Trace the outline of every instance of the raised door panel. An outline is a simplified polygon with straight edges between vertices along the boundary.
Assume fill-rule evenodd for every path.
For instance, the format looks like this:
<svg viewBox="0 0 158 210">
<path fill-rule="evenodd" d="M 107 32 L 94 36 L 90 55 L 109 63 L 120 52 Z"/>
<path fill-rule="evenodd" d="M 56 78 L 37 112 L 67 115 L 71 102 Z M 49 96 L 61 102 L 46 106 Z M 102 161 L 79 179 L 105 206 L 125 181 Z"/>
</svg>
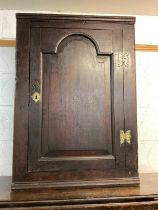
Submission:
<svg viewBox="0 0 158 210">
<path fill-rule="evenodd" d="M 110 76 L 110 56 L 96 56 L 96 51 L 94 45 L 89 40 L 84 37 L 79 36 L 71 37 L 66 39 L 62 47 L 60 44 L 60 51 L 58 48 L 58 53 L 53 55 L 45 54 L 43 56 L 43 101 L 42 138 L 42 151 L 43 155 L 54 156 L 60 154 L 66 156 L 83 156 L 87 154 L 87 156 L 98 154 L 111 154 L 112 150 L 111 137 L 111 119 L 110 115 L 111 111 Z"/>
</svg>

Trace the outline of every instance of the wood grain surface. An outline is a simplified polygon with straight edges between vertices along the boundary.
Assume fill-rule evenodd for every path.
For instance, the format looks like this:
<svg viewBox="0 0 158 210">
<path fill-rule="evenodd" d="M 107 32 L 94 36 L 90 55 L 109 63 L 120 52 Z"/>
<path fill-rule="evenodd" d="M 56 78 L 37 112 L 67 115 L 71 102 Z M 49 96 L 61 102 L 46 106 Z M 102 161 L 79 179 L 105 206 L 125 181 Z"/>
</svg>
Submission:
<svg viewBox="0 0 158 210">
<path fill-rule="evenodd" d="M 4 209 L 8 208 L 15 209 L 54 209 L 52 210 L 61 209 L 84 209 L 88 210 L 92 209 L 96 210 L 111 209 L 132 209 L 141 209 L 145 210 L 158 208 L 158 189 L 157 185 L 158 181 L 158 174 L 140 174 L 140 186 L 134 187 L 123 187 L 90 189 L 86 188 L 84 189 L 80 189 L 80 192 L 74 189 L 54 190 L 31 190 L 11 191 L 11 177 L 0 177 L 0 209 Z"/>
</svg>

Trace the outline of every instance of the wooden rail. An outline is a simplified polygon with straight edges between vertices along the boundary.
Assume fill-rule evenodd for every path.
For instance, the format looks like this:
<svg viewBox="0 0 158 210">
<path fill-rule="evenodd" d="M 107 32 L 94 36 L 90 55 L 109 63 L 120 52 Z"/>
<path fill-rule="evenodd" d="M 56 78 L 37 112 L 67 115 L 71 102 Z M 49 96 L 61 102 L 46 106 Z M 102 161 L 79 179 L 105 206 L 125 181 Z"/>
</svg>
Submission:
<svg viewBox="0 0 158 210">
<path fill-rule="evenodd" d="M 158 52 L 158 45 L 150 45 L 140 44 L 136 44 L 135 47 L 136 51 L 143 51 L 154 52 Z"/>
<path fill-rule="evenodd" d="M 16 40 L 14 39 L 9 40 L 1 39 L 0 40 L 0 47 L 15 47 L 16 45 Z"/>
</svg>

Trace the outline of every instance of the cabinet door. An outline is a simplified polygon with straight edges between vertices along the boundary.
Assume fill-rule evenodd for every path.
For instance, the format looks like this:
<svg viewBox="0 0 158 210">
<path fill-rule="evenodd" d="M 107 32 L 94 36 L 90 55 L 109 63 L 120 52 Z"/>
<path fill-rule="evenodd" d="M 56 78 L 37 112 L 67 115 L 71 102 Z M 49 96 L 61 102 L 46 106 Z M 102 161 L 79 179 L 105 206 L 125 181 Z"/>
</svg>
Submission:
<svg viewBox="0 0 158 210">
<path fill-rule="evenodd" d="M 109 29 L 100 30 L 79 28 L 31 28 L 31 34 L 30 57 L 30 93 L 29 116 L 29 139 L 28 168 L 29 172 L 49 172 L 57 174 L 68 173 L 75 179 L 73 174 L 79 171 L 84 174 L 84 179 L 90 179 L 89 175 L 89 171 L 96 171 L 98 174 L 104 171 L 104 177 L 114 174 L 117 176 L 125 169 L 125 155 L 124 148 L 120 146 L 120 130 L 124 128 L 123 99 L 123 67 L 118 65 L 118 53 L 122 51 L 122 29 L 113 30 Z"/>
</svg>

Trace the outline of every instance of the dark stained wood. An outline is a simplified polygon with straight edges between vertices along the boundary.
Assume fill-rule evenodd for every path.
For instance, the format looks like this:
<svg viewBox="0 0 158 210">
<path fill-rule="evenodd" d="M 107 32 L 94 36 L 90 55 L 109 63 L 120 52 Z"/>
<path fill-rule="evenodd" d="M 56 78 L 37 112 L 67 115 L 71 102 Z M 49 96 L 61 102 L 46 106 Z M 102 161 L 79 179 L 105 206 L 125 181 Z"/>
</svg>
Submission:
<svg viewBox="0 0 158 210">
<path fill-rule="evenodd" d="M 138 157 L 137 146 L 138 148 L 137 141 L 137 114 L 136 93 L 136 80 L 135 61 L 134 40 L 134 26 L 130 25 L 131 26 L 124 26 L 123 35 L 124 39 L 123 40 L 123 50 L 124 52 L 129 54 L 129 63 L 128 67 L 124 67 L 124 110 L 125 130 L 131 130 L 132 136 L 132 140 L 131 145 L 126 145 L 126 168 L 130 169 L 129 170 L 129 173 L 131 176 L 138 173 Z"/>
<path fill-rule="evenodd" d="M 13 169 L 13 179 L 16 180 L 22 181 L 24 179 L 25 175 L 27 172 L 27 161 L 28 133 L 28 106 L 30 98 L 29 87 L 29 47 L 30 23 L 26 21 L 25 24 L 18 20 L 17 25 L 17 32 L 16 53 L 16 83 L 15 104 L 14 126 L 14 143 L 13 148 L 14 146 L 13 157 L 14 166 Z"/>
<path fill-rule="evenodd" d="M 157 209 L 158 205 L 158 188 L 156 183 L 158 183 L 158 174 L 140 174 L 140 186 L 134 187 L 125 187 L 103 188 L 95 188 L 91 189 L 87 188 L 81 189 L 79 191 L 74 188 L 70 189 L 60 189 L 52 190 L 54 189 L 46 190 L 43 189 L 39 190 L 28 190 L 12 191 L 10 186 L 11 182 L 11 177 L 0 177 L 0 209 L 5 209 L 11 207 L 14 209 L 61 209 L 92 209 L 96 210 L 107 209 L 148 209 Z"/>
<path fill-rule="evenodd" d="M 94 204 L 83 205 L 85 206 L 80 205 L 64 206 L 60 206 L 62 207 L 57 206 L 51 207 L 53 206 L 43 207 L 30 207 L 14 208 L 14 210 L 21 209 L 21 210 L 25 210 L 30 209 L 35 210 L 39 209 L 40 210 L 64 210 L 62 209 L 69 210 L 108 210 L 106 209 L 115 210 L 125 210 L 123 209 L 130 210 L 152 210 L 157 209 L 158 203 L 158 202 L 154 201 L 156 202 L 151 202 L 149 203 L 147 202 L 127 204 L 127 203 L 124 204 L 120 204 L 120 203 L 112 205 L 112 204 L 100 204 L 96 205 Z M 5 208 L 9 210 L 11 208 Z"/>
<path fill-rule="evenodd" d="M 18 18 L 23 19 L 32 19 L 38 21 L 45 21 L 64 20 L 64 23 L 66 19 L 67 21 L 72 20 L 74 20 L 72 21 L 79 20 L 79 21 L 82 20 L 98 21 L 111 22 L 122 22 L 126 23 L 131 24 L 135 23 L 135 17 L 127 16 L 112 16 L 90 15 L 71 15 L 67 14 L 63 15 L 55 14 L 40 14 L 28 13 L 30 14 L 24 13 L 17 13 L 16 16 L 18 20 Z"/>
<path fill-rule="evenodd" d="M 89 187 L 97 187 L 137 185 L 139 182 L 137 168 L 137 140 L 135 83 L 134 30 L 133 26 L 135 19 L 130 17 L 69 16 L 61 15 L 17 14 L 17 77 L 14 140 L 14 155 L 13 178 L 12 189 L 49 188 L 55 189 L 72 187 L 77 189 Z M 120 145 L 120 130 L 129 129 L 132 131 L 132 144 L 128 149 L 126 145 Z M 130 57 L 129 72 L 122 66 L 118 65 L 118 54 L 127 51 Z M 36 103 L 32 100 L 31 96 L 36 90 L 41 96 L 40 101 Z M 130 114 L 127 112 L 130 107 Z"/>
<path fill-rule="evenodd" d="M 129 203 L 119 204 L 121 203 L 115 204 L 99 204 L 97 205 L 93 204 L 83 205 L 85 206 L 80 205 L 64 206 L 60 206 L 62 207 L 57 206 L 51 207 L 53 206 L 43 207 L 30 207 L 14 208 L 14 210 L 21 209 L 21 210 L 25 210 L 30 209 L 35 210 L 39 209 L 40 210 L 64 210 L 62 209 L 69 210 L 108 210 L 106 209 L 115 210 L 125 210 L 123 209 L 130 210 L 156 210 L 158 206 L 158 202 L 154 201 L 156 202 L 149 202 L 151 203 L 146 202 L 138 203 Z M 11 208 L 5 208 L 9 210 Z"/>
<path fill-rule="evenodd" d="M 114 129 L 112 134 L 113 136 L 114 141 L 113 146 L 114 153 L 116 158 L 116 168 L 121 169 L 125 168 L 125 148 L 120 146 L 120 130 L 124 129 L 124 105 L 123 78 L 123 68 L 122 66 L 118 66 L 118 53 L 122 52 L 123 51 L 122 47 L 123 45 L 122 32 L 123 34 L 122 28 L 118 30 L 118 28 L 113 34 L 113 55 L 112 59 L 113 63 L 113 71 L 111 72 L 113 80 L 112 83 L 113 84 L 112 89 L 113 94 L 112 98 L 113 108 L 112 112 L 113 124 Z"/>
<path fill-rule="evenodd" d="M 39 43 L 35 30 L 39 32 L 39 29 L 35 29 L 32 33 L 32 38 L 34 35 L 34 41 L 32 41 L 31 59 L 31 73 L 31 82 L 36 79 L 41 80 L 40 77 L 41 72 L 39 64 L 42 63 L 43 94 L 42 105 L 40 106 L 31 101 L 30 120 L 30 149 L 32 152 L 31 159 L 34 165 L 34 160 L 39 159 L 38 154 L 39 154 L 41 150 L 43 156 L 39 161 L 42 160 L 42 162 L 38 164 L 36 169 L 32 166 L 32 171 L 39 170 L 43 171 L 54 170 L 67 170 L 107 168 L 114 168 L 115 164 L 115 159 L 112 155 L 111 128 L 111 92 L 110 88 L 111 84 L 110 63 L 110 56 L 104 55 L 96 57 L 96 49 L 93 43 L 86 38 L 80 35 L 74 35 L 64 39 L 57 49 L 56 54 L 44 53 L 40 62 L 40 53 L 38 49 Z M 55 46 L 56 34 L 58 38 L 61 32 L 52 30 L 47 36 L 43 35 L 42 40 L 47 40 L 50 46 Z M 74 159 L 72 155 L 76 150 L 79 157 Z M 55 154 L 59 154 L 63 154 L 60 159 L 55 158 Z M 98 156 L 100 149 L 102 152 L 104 148 L 104 152 L 102 156 Z M 80 160 L 80 155 L 87 154 L 84 159 Z M 96 156 L 90 157 L 91 152 L 95 151 Z M 42 136 L 41 140 L 42 142 L 40 148 L 40 133 Z M 42 122 L 42 133 L 40 126 L 39 122 Z M 69 31 L 65 31 L 66 35 L 70 33 Z M 49 161 L 44 157 L 48 157 L 49 152 Z M 82 32 L 86 35 L 86 30 Z M 37 151 L 37 145 L 39 145 L 39 149 Z M 53 164 L 53 160 L 58 162 L 54 163 Z M 49 38 L 53 36 L 53 40 Z M 42 106 L 42 113 L 40 109 L 40 108 Z M 106 37 L 109 39 L 110 35 Z M 41 112 L 42 114 L 41 119 L 40 118 Z M 102 31 L 102 37 L 104 34 Z M 43 146 L 45 147 L 43 152 Z"/>
<path fill-rule="evenodd" d="M 66 44 L 63 40 L 63 46 L 60 45 L 61 52 L 51 57 L 51 69 L 49 75 L 49 86 L 44 87 L 49 93 L 49 102 L 44 102 L 47 107 L 49 103 L 49 126 L 48 130 L 49 136 L 47 137 L 49 150 L 82 151 L 99 151 L 104 149 L 105 153 L 111 153 L 112 149 L 108 150 L 106 142 L 107 140 L 111 139 L 111 119 L 110 115 L 111 111 L 110 100 L 111 102 L 110 83 L 110 67 L 109 56 L 104 56 L 100 62 L 99 57 L 96 57 L 96 50 L 93 44 L 86 38 L 79 36 L 71 37 L 66 39 Z M 109 142 L 109 147 L 113 145 Z M 44 67 L 44 72 L 47 70 Z"/>
<path fill-rule="evenodd" d="M 40 47 L 40 29 L 38 28 L 34 28 L 36 29 L 31 29 L 30 42 L 30 78 L 31 78 L 29 82 L 30 86 L 30 92 L 29 111 L 29 131 L 28 129 L 29 137 L 29 147 L 33 149 L 31 150 L 28 149 L 28 171 L 32 171 L 30 169 L 30 164 L 36 165 L 35 164 L 36 160 L 39 158 L 39 154 L 41 149 L 41 144 L 40 146 L 41 140 L 41 117 L 42 99 L 37 103 L 34 102 L 31 97 L 34 92 L 37 91 L 42 95 L 42 79 L 41 66 L 39 61 L 41 60 Z M 38 81 L 40 85 L 39 86 L 38 90 L 33 89 L 33 87 L 34 81 Z"/>
</svg>

